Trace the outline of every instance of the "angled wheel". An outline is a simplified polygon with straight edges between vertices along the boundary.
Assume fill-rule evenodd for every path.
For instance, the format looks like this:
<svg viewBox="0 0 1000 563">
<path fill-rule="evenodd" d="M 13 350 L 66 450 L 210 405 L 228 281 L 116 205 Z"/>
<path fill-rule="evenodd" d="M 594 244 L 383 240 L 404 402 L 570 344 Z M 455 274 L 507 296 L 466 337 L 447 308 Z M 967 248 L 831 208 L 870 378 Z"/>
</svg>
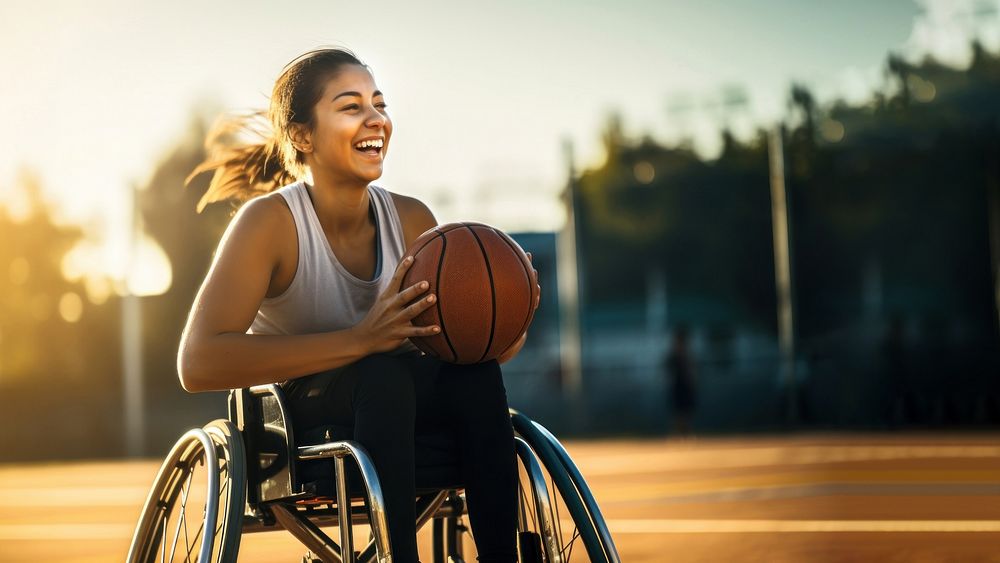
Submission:
<svg viewBox="0 0 1000 563">
<path fill-rule="evenodd" d="M 127 558 L 130 563 L 188 561 L 229 563 L 237 561 L 246 491 L 246 463 L 242 438 L 233 424 L 225 420 L 216 420 L 201 429 L 192 429 L 181 437 L 167 456 L 158 473 L 140 516 Z"/>
<path fill-rule="evenodd" d="M 583 561 L 620 563 L 620 558 L 598 506 L 584 479 L 560 443 L 543 427 L 517 411 L 511 410 L 512 423 L 518 436 L 517 451 L 523 467 L 521 493 L 522 517 L 522 545 L 533 541 L 539 545 L 533 551 L 541 552 L 542 560 L 552 563 Z M 529 553 L 522 553 L 522 559 L 530 559 Z M 525 530 L 535 535 L 525 535 Z"/>
</svg>

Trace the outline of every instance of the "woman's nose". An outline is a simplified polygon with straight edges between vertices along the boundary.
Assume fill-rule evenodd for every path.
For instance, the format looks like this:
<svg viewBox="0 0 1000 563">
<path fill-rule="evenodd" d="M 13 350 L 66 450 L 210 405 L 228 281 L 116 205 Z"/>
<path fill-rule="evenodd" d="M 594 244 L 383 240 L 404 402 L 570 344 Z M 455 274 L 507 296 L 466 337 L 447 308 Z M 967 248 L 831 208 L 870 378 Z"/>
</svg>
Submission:
<svg viewBox="0 0 1000 563">
<path fill-rule="evenodd" d="M 377 108 L 371 107 L 368 114 L 366 121 L 366 125 L 370 127 L 381 127 L 385 125 L 387 121 L 387 117 L 380 112 Z"/>
</svg>

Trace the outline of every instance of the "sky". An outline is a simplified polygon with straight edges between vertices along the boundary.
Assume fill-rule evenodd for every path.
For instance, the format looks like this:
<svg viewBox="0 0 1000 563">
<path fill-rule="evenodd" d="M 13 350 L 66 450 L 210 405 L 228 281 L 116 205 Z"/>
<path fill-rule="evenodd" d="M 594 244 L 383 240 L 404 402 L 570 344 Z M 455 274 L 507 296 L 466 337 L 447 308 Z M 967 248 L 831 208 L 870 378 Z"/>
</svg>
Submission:
<svg viewBox="0 0 1000 563">
<path fill-rule="evenodd" d="M 238 111 L 265 107 L 273 82 L 288 61 L 318 45 L 348 46 L 372 67 L 395 125 L 381 186 L 424 199 L 442 222 L 465 219 L 489 222 L 509 230 L 557 230 L 565 219 L 557 197 L 567 181 L 566 142 L 571 142 L 577 168 L 598 165 L 603 157 L 600 137 L 610 112 L 620 113 L 628 135 L 648 135 L 668 143 L 689 136 L 706 156 L 713 154 L 723 122 L 743 134 L 782 118 L 791 82 L 809 85 L 822 101 L 840 97 L 860 102 L 883 83 L 885 57 L 892 51 L 915 59 L 929 52 L 956 65 L 968 60 L 968 39 L 975 34 L 989 47 L 1000 49 L 999 0 L 901 0 L 818 2 L 787 0 L 657 0 L 508 0 L 504 2 L 398 1 L 371 3 L 308 0 L 289 3 L 257 0 L 231 1 L 40 0 L 0 4 L 0 204 L 17 211 L 13 187 L 22 168 L 37 171 L 60 220 L 87 224 L 105 271 L 120 267 L 122 229 L 127 224 L 130 186 L 144 184 L 160 156 L 185 134 L 196 106 Z M 744 91 L 747 103 L 725 109 L 720 102 L 724 91 Z"/>
</svg>

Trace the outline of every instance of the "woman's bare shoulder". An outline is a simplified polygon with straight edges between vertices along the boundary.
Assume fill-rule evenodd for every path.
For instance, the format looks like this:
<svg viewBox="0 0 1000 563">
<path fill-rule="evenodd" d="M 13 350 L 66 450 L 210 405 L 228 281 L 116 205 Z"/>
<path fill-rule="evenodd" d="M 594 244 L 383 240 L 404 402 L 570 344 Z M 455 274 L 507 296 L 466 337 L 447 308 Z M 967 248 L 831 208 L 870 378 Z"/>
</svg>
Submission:
<svg viewBox="0 0 1000 563">
<path fill-rule="evenodd" d="M 410 196 L 389 192 L 399 215 L 402 224 L 407 245 L 411 243 L 425 231 L 437 225 L 437 221 L 430 209 L 420 200 Z"/>
<path fill-rule="evenodd" d="M 285 261 L 290 251 L 293 257 L 297 242 L 294 221 L 289 208 L 280 194 L 270 193 L 252 199 L 243 204 L 232 219 L 220 244 L 220 252 L 227 250 L 242 255 L 246 252 L 255 254 L 273 267 L 279 263 Z"/>
<path fill-rule="evenodd" d="M 280 194 L 273 192 L 250 199 L 241 206 L 234 218 L 234 222 L 240 221 L 253 223 L 257 226 L 276 226 L 280 224 L 293 225 L 293 219 L 287 203 Z"/>
</svg>

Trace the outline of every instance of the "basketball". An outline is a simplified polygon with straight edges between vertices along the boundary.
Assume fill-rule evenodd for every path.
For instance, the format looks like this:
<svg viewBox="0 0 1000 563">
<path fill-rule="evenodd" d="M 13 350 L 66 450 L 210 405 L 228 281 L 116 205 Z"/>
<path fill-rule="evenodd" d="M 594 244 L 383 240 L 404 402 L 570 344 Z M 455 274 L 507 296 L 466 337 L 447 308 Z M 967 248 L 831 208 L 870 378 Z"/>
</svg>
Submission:
<svg viewBox="0 0 1000 563">
<path fill-rule="evenodd" d="M 406 255 L 414 257 L 414 261 L 405 274 L 401 289 L 422 281 L 428 281 L 429 291 L 437 296 L 437 302 L 412 320 L 418 326 L 439 325 L 442 331 L 432 336 L 410 338 L 421 351 L 451 363 L 468 364 L 489 361 L 501 355 L 523 335 L 532 321 L 538 290 L 532 276 L 533 268 L 525 253 L 517 243 L 502 231 L 486 224 L 463 222 L 438 226 L 422 234 L 407 251 Z"/>
</svg>

